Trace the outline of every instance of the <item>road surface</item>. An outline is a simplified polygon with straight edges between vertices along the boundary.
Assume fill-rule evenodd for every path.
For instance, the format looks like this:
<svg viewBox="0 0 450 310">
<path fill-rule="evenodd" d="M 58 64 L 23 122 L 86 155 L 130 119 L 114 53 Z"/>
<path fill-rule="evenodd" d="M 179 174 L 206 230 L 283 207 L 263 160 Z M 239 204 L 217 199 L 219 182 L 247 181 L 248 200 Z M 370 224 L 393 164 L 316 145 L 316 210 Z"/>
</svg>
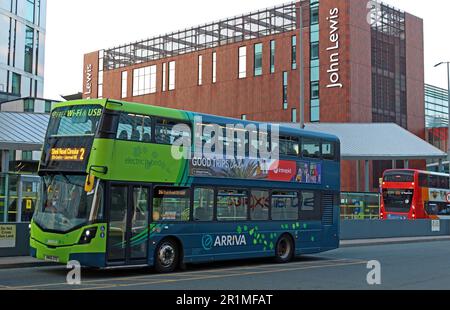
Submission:
<svg viewBox="0 0 450 310">
<path fill-rule="evenodd" d="M 170 274 L 157 274 L 150 269 L 112 270 L 81 270 L 81 285 L 68 285 L 66 281 L 67 269 L 63 266 L 47 266 L 10 269 L 0 269 L 0 290 L 33 289 L 41 290 L 52 289 L 94 290 L 99 289 L 125 290 L 130 289 L 171 290 L 298 290 L 339 289 L 343 290 L 354 289 L 411 289 L 415 290 L 434 289 L 450 289 L 450 241 L 429 242 L 365 246 L 343 248 L 327 253 L 302 257 L 289 264 L 278 265 L 267 259 L 259 260 L 193 265 L 188 265 L 187 271 L 181 271 Z M 381 285 L 368 285 L 366 276 L 370 271 L 367 267 L 367 262 L 376 260 L 381 263 Z"/>
</svg>

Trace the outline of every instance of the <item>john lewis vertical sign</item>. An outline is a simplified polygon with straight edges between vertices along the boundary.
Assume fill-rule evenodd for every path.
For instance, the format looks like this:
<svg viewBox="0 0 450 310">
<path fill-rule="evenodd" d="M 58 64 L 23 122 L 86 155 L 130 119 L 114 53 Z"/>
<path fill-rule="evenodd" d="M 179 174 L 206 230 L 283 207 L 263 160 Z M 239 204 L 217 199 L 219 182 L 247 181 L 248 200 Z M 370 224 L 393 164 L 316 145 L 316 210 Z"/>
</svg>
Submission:
<svg viewBox="0 0 450 310">
<path fill-rule="evenodd" d="M 84 95 L 86 96 L 86 99 L 91 99 L 92 88 L 93 70 L 93 65 L 91 64 L 87 64 L 85 70 L 85 91 Z"/>
<path fill-rule="evenodd" d="M 329 54 L 329 67 L 327 71 L 329 80 L 326 87 L 329 88 L 343 88 L 343 84 L 341 83 L 340 72 L 340 36 L 339 13 L 339 8 L 333 8 L 329 10 L 329 16 L 326 18 L 329 23 L 329 45 L 326 50 Z"/>
</svg>

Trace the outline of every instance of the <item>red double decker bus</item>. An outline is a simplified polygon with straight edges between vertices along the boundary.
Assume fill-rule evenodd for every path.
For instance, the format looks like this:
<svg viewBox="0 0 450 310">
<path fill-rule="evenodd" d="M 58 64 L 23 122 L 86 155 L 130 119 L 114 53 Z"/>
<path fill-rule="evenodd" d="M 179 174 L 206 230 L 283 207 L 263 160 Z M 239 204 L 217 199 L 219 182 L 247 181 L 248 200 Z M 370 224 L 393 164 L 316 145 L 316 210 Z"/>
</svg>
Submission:
<svg viewBox="0 0 450 310">
<path fill-rule="evenodd" d="M 383 173 L 382 194 L 380 213 L 380 218 L 388 220 L 393 219 L 415 220 L 416 219 L 450 219 L 450 192 L 449 175 L 447 174 L 408 169 L 400 170 L 388 170 Z"/>
</svg>

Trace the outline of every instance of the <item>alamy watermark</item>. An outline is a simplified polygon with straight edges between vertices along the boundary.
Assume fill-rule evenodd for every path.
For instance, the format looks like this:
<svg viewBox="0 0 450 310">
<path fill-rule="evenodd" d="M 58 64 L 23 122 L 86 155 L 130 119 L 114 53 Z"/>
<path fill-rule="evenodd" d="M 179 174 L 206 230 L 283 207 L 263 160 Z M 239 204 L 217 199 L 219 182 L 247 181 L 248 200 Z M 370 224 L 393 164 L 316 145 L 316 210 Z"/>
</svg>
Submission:
<svg viewBox="0 0 450 310">
<path fill-rule="evenodd" d="M 366 280 L 368 284 L 369 285 L 373 286 L 374 285 L 380 285 L 382 284 L 381 275 L 381 263 L 376 260 L 372 260 L 367 263 L 367 269 L 371 270 L 367 274 Z"/>
<path fill-rule="evenodd" d="M 67 269 L 69 269 L 69 271 L 66 277 L 66 280 L 67 284 L 72 285 L 81 285 L 81 266 L 80 262 L 74 260 L 67 262 Z"/>
<path fill-rule="evenodd" d="M 381 2 L 378 0 L 369 0 L 367 4 L 367 8 L 369 11 L 367 15 L 367 23 L 372 26 L 374 26 L 380 23 L 381 22 L 383 17 L 382 8 Z"/>
<path fill-rule="evenodd" d="M 171 130 L 171 134 L 177 137 L 173 142 L 171 152 L 173 158 L 177 160 L 184 159 L 188 159 L 231 160 L 242 160 L 246 158 L 257 158 L 269 161 L 275 161 L 279 159 L 279 126 L 275 124 L 248 124 L 244 126 L 243 124 L 231 124 L 223 125 L 207 123 L 203 123 L 202 117 L 195 117 L 193 130 L 194 134 L 193 141 L 190 127 L 185 124 L 177 124 Z M 192 153 L 192 146 L 195 147 Z"/>
</svg>

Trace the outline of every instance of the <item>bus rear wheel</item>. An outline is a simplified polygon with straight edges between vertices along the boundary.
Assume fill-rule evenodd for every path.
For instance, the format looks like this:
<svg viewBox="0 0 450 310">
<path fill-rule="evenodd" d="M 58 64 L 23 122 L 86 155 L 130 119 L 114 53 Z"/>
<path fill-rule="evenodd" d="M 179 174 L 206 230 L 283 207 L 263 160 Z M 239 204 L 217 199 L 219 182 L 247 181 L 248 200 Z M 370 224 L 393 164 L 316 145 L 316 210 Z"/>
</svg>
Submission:
<svg viewBox="0 0 450 310">
<path fill-rule="evenodd" d="M 155 270 L 159 273 L 168 273 L 173 272 L 176 268 L 178 264 L 179 256 L 179 251 L 177 243 L 171 239 L 166 239 L 161 242 L 158 246 L 155 253 Z"/>
<path fill-rule="evenodd" d="M 291 262 L 294 256 L 294 247 L 292 239 L 289 235 L 285 235 L 281 236 L 276 245 L 275 252 L 275 259 L 277 263 L 286 263 Z"/>
</svg>

